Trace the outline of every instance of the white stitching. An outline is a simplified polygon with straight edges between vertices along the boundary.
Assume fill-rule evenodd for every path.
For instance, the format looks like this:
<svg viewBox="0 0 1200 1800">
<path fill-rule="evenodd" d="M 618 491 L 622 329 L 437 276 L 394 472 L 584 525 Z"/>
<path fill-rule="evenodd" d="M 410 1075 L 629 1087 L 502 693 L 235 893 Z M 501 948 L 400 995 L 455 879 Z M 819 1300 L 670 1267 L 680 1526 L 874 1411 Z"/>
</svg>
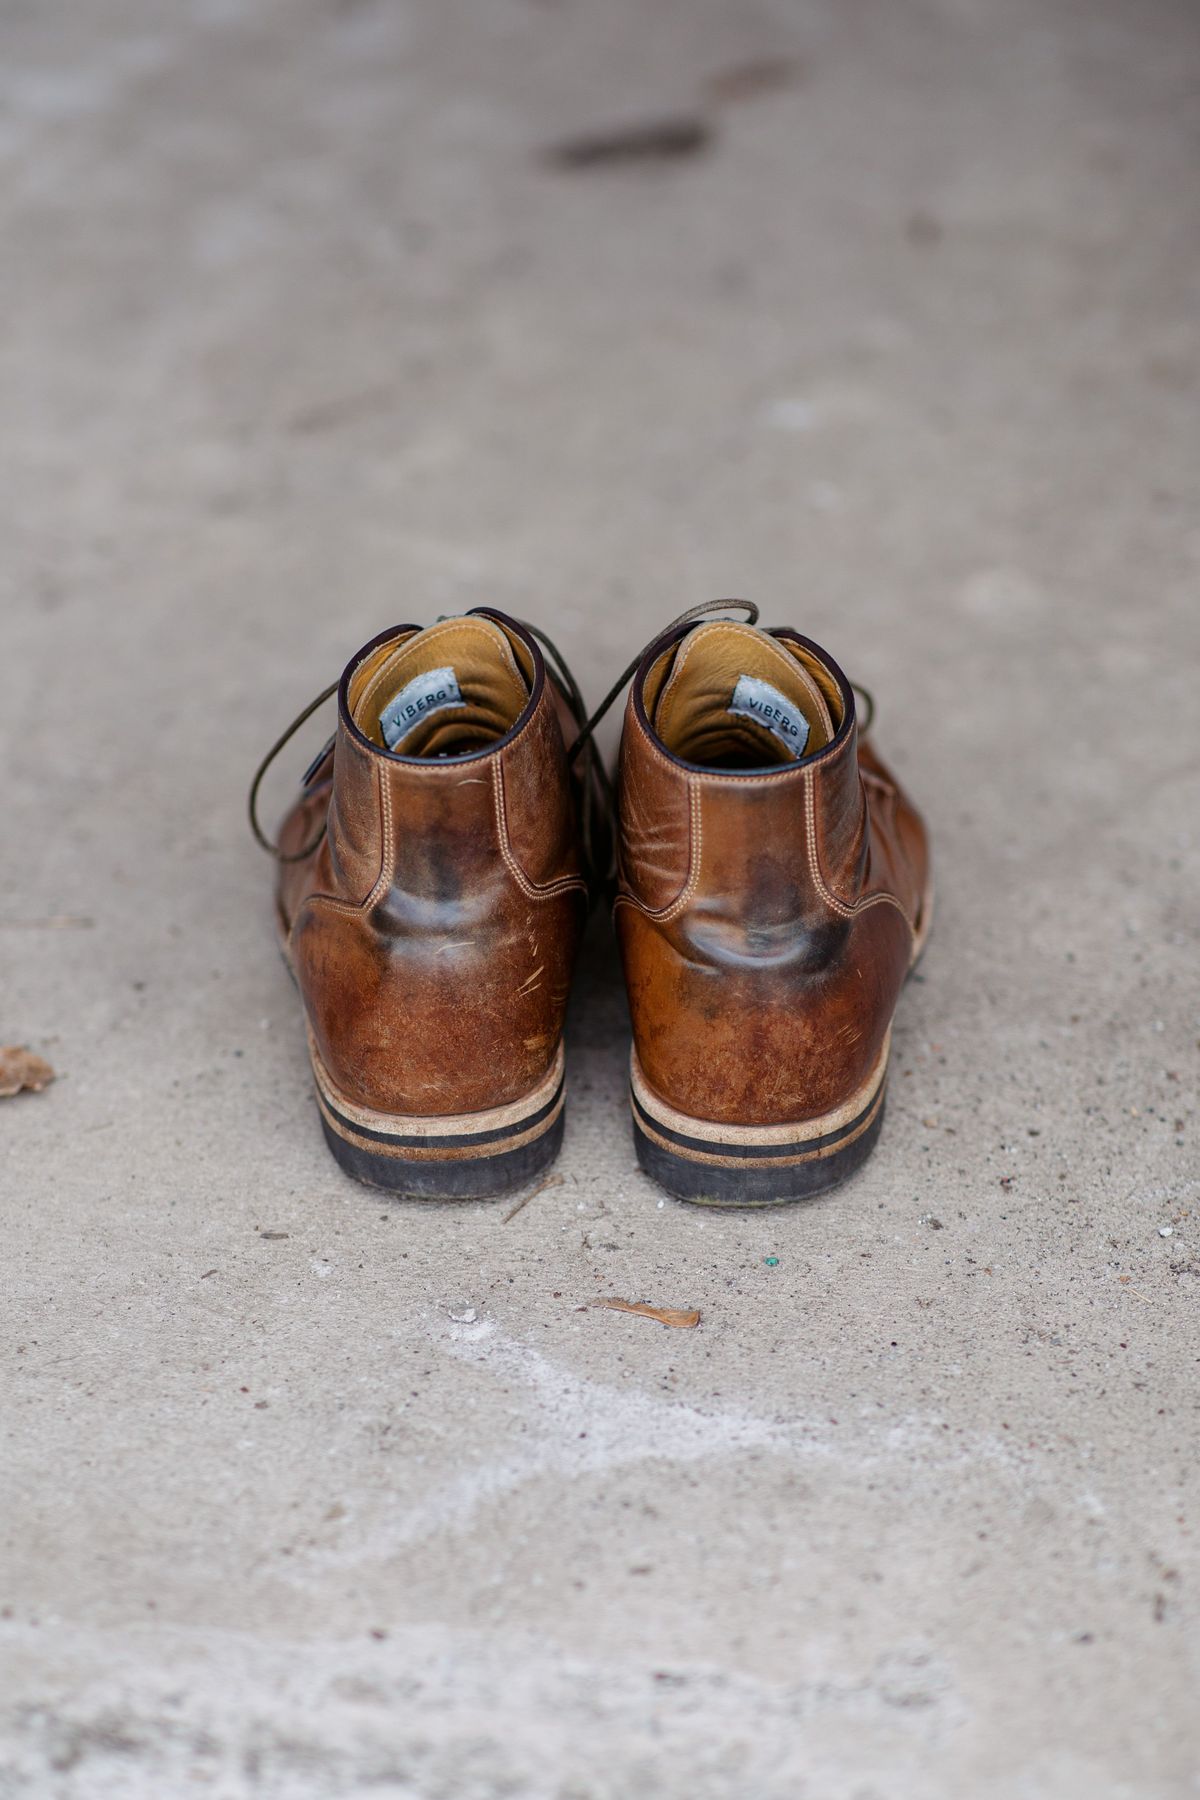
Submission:
<svg viewBox="0 0 1200 1800">
<path fill-rule="evenodd" d="M 896 896 L 887 891 L 878 892 L 861 899 L 852 906 L 848 906 L 834 895 L 828 887 L 820 867 L 817 843 L 813 770 L 805 770 L 806 849 L 810 873 L 819 893 L 829 907 L 845 919 L 850 920 L 877 904 L 891 904 L 900 912 L 912 934 L 914 927 L 906 909 Z"/>
<path fill-rule="evenodd" d="M 321 892 L 307 894 L 300 903 L 287 935 L 287 945 L 290 949 L 301 916 L 307 906 L 318 906 L 349 916 L 364 915 L 390 887 L 394 875 L 395 847 L 392 830 L 392 813 L 390 785 L 383 767 L 376 761 L 373 768 L 379 798 L 382 836 L 380 872 L 370 891 L 361 902 L 352 902 Z"/>
<path fill-rule="evenodd" d="M 508 836 L 504 790 L 504 781 L 501 755 L 493 760 L 493 798 L 499 848 L 504 861 L 514 879 L 527 897 L 535 899 L 550 898 L 568 892 L 578 890 L 586 892 L 586 882 L 580 877 L 564 877 L 543 885 L 532 883 L 521 867 L 511 847 Z"/>
<path fill-rule="evenodd" d="M 364 902 L 362 910 L 366 911 L 391 888 L 394 876 L 395 849 L 390 779 L 384 766 L 377 764 L 382 816 L 383 843 L 380 872 L 376 883 Z"/>
<path fill-rule="evenodd" d="M 691 795 L 692 845 L 688 879 L 680 894 L 665 908 L 656 912 L 631 893 L 618 893 L 614 900 L 613 910 L 624 903 L 654 922 L 670 922 L 692 897 L 700 874 L 700 792 L 706 780 L 715 791 L 724 786 L 776 784 L 795 777 L 802 779 L 805 795 L 806 829 L 806 858 L 816 889 L 829 908 L 848 920 L 878 904 L 889 904 L 897 908 L 913 936 L 916 930 L 906 908 L 896 895 L 885 890 L 868 896 L 849 907 L 829 890 L 819 866 L 816 836 L 814 781 L 817 769 L 811 766 L 804 768 L 785 768 L 773 774 L 702 776 L 686 773 Z M 643 745 L 676 776 L 679 768 L 659 749 L 631 706 L 627 717 L 636 727 Z M 821 767 L 830 768 L 848 753 L 853 741 L 853 733 L 833 756 L 822 762 Z"/>
<path fill-rule="evenodd" d="M 700 879 L 702 855 L 702 819 L 700 782 L 687 776 L 689 792 L 689 866 L 684 885 L 674 899 L 666 907 L 656 910 L 650 908 L 634 895 L 618 893 L 614 900 L 614 911 L 622 903 L 630 905 L 646 917 L 656 922 L 669 923 L 684 909 L 693 896 Z"/>
</svg>

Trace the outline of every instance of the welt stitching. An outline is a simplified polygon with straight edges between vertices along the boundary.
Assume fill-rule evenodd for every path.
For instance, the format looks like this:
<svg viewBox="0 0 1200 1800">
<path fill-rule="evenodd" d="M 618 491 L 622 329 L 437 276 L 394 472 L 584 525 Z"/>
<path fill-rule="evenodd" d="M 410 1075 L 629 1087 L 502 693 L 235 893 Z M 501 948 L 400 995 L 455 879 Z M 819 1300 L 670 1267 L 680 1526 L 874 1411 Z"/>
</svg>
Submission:
<svg viewBox="0 0 1200 1800">
<path fill-rule="evenodd" d="M 502 857 L 510 873 L 527 897 L 537 899 L 551 897 L 574 890 L 586 890 L 586 882 L 580 877 L 563 877 L 544 885 L 531 882 L 520 865 L 510 845 L 507 827 L 502 760 L 498 755 L 493 762 L 493 799 L 499 846 Z"/>
<path fill-rule="evenodd" d="M 814 786 L 811 771 L 806 771 L 805 788 L 806 838 L 807 858 L 811 875 L 819 893 L 831 910 L 849 921 L 877 904 L 890 904 L 900 912 L 912 934 L 914 928 L 908 913 L 897 896 L 885 891 L 870 895 L 849 906 L 836 897 L 826 884 L 820 865 L 816 833 Z"/>
</svg>

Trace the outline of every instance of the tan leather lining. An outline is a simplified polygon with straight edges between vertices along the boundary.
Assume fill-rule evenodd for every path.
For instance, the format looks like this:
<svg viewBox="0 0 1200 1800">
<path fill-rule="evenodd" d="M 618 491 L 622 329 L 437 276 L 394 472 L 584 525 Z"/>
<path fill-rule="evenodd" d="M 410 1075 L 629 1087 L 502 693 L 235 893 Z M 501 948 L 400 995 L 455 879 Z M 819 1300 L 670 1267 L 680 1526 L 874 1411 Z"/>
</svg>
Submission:
<svg viewBox="0 0 1200 1800">
<path fill-rule="evenodd" d="M 528 702 L 533 675 L 532 660 L 526 647 L 491 619 L 473 616 L 448 619 L 382 646 L 356 668 L 349 684 L 348 701 L 353 722 L 375 744 L 384 746 L 379 717 L 393 698 L 418 675 L 447 666 L 453 669 L 464 702 L 419 720 L 394 747 L 401 755 L 432 757 L 458 753 L 506 735 Z"/>
<path fill-rule="evenodd" d="M 669 671 L 678 646 L 673 646 L 661 654 L 654 662 L 648 671 L 643 684 L 643 700 L 647 716 L 653 724 L 658 697 Z"/>
<path fill-rule="evenodd" d="M 789 747 L 764 725 L 728 710 L 739 676 L 751 675 L 774 686 L 808 720 L 809 732 L 804 754 L 813 754 L 830 743 L 842 714 L 837 682 L 820 661 L 803 648 L 736 621 L 719 621 L 701 626 L 689 634 L 674 653 L 668 652 L 651 669 L 644 687 L 646 705 L 657 734 L 670 751 L 688 761 L 718 766 L 786 764 L 793 760 Z"/>
<path fill-rule="evenodd" d="M 784 638 L 776 641 L 798 662 L 817 687 L 827 704 L 832 725 L 831 735 L 841 726 L 844 710 L 840 687 L 832 672 L 821 659 L 803 646 Z"/>
</svg>

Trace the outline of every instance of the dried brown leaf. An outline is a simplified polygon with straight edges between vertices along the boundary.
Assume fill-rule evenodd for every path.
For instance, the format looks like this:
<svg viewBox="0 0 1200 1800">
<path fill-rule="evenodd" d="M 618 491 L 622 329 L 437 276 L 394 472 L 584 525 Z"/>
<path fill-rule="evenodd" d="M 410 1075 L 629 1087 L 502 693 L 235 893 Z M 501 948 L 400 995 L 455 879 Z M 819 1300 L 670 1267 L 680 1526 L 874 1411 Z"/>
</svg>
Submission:
<svg viewBox="0 0 1200 1800">
<path fill-rule="evenodd" d="M 668 162 L 699 154 L 711 146 L 714 136 L 712 125 L 701 116 L 683 115 L 647 120 L 570 138 L 549 146 L 543 153 L 543 159 L 552 166 L 566 170 L 582 170 L 611 165 Z"/>
<path fill-rule="evenodd" d="M 633 1302 L 613 1297 L 600 1297 L 590 1301 L 589 1306 L 616 1310 L 652 1319 L 668 1327 L 680 1329 L 693 1329 L 701 1322 L 700 1310 L 687 1310 L 665 1307 L 657 1307 L 644 1302 Z"/>
<path fill-rule="evenodd" d="M 48 1063 L 21 1046 L 0 1047 L 0 1097 L 12 1097 L 24 1089 L 39 1092 L 55 1079 L 55 1071 Z"/>
</svg>

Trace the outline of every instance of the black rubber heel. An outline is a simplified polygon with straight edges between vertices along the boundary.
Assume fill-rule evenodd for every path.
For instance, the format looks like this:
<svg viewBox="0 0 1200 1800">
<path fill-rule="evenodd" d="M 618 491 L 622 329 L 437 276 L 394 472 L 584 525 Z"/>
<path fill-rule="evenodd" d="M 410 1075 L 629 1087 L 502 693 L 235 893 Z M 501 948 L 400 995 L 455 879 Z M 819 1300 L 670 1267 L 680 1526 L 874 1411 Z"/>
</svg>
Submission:
<svg viewBox="0 0 1200 1800">
<path fill-rule="evenodd" d="M 398 1196 L 426 1200 L 462 1200 L 498 1197 L 528 1183 L 553 1163 L 561 1148 L 565 1115 L 561 1107 L 551 1126 L 538 1137 L 516 1148 L 491 1154 L 439 1159 L 390 1156 L 372 1151 L 338 1134 L 322 1113 L 322 1125 L 328 1146 L 342 1169 L 359 1181 Z"/>
<path fill-rule="evenodd" d="M 853 1139 L 840 1148 L 818 1149 L 804 1159 L 765 1158 L 762 1149 L 749 1154 L 740 1147 L 714 1144 L 704 1146 L 709 1154 L 725 1160 L 701 1160 L 666 1146 L 642 1128 L 635 1100 L 633 1121 L 636 1150 L 640 1167 L 672 1196 L 694 1203 L 722 1207 L 767 1207 L 804 1201 L 837 1186 L 852 1177 L 868 1159 L 879 1137 L 885 1106 L 880 1098 L 873 1117 Z"/>
<path fill-rule="evenodd" d="M 327 1144 L 341 1168 L 358 1181 L 397 1195 L 430 1200 L 482 1199 L 506 1193 L 534 1178 L 553 1162 L 563 1141 L 564 1065 L 561 1043 L 545 1076 L 525 1095 L 484 1111 L 436 1115 L 403 1114 L 370 1108 L 338 1091 L 310 1042 L 317 1101 Z"/>
</svg>

